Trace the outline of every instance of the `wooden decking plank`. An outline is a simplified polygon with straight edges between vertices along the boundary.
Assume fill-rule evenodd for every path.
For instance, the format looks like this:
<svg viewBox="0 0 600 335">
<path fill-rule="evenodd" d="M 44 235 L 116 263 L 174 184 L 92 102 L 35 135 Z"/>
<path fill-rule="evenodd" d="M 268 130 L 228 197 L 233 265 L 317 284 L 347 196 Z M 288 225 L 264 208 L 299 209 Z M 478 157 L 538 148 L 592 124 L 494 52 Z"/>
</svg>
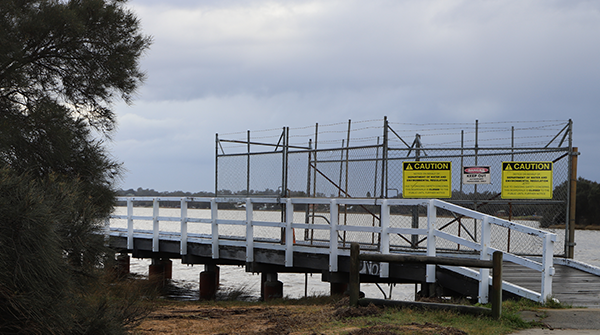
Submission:
<svg viewBox="0 0 600 335">
<path fill-rule="evenodd" d="M 555 271 L 553 278 L 553 297 L 564 303 L 571 304 L 575 306 L 600 306 L 600 277 L 567 266 L 559 265 L 554 265 Z M 503 269 L 503 280 L 532 290 L 539 291 L 541 283 L 541 274 L 538 272 L 525 267 L 510 263 L 505 263 Z"/>
</svg>

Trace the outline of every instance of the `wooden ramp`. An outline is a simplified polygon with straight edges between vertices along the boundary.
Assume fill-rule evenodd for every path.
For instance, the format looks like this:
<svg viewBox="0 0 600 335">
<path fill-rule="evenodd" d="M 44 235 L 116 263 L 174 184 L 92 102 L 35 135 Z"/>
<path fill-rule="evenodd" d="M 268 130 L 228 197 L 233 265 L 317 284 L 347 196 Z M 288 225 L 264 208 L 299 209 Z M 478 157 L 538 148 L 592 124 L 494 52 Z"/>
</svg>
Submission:
<svg viewBox="0 0 600 335">
<path fill-rule="evenodd" d="M 600 307 L 600 277 L 568 266 L 555 264 L 555 273 L 553 277 L 552 292 L 552 296 L 557 299 L 562 303 L 571 305 L 574 307 Z M 523 287 L 535 291 L 540 291 L 539 272 L 534 271 L 527 268 L 510 263 L 505 262 L 503 265 L 503 280 Z"/>
</svg>

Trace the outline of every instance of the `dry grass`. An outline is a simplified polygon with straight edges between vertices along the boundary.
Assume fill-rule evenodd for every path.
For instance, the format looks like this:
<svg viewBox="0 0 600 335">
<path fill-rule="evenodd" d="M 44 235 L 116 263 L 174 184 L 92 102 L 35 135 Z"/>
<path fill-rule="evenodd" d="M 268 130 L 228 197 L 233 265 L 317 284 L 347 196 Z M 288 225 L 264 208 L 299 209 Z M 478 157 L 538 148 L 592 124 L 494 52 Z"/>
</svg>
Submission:
<svg viewBox="0 0 600 335">
<path fill-rule="evenodd" d="M 331 318 L 334 310 L 332 306 L 218 306 L 209 306 L 190 303 L 186 304 L 166 304 L 155 311 L 134 330 L 132 334 L 292 334 L 296 333 L 301 334 L 310 333 L 324 323 L 328 322 Z"/>
<path fill-rule="evenodd" d="M 348 308 L 347 300 L 336 303 L 316 304 L 312 305 L 307 303 L 295 304 L 285 301 L 280 301 L 275 304 L 263 303 L 225 302 L 163 302 L 131 333 L 137 335 L 162 334 L 238 334 L 242 335 L 251 334 L 311 334 L 327 335 L 338 334 L 361 335 L 415 334 L 427 335 L 432 334 L 452 335 L 477 334 L 481 332 L 473 332 L 468 328 L 460 329 L 455 325 L 450 325 L 434 321 L 430 322 L 420 317 L 414 318 L 410 316 L 419 312 L 392 310 L 386 310 L 373 306 L 357 308 Z M 399 314 L 408 315 L 408 318 L 399 316 Z M 456 316 L 448 315 L 449 319 Z M 507 333 L 502 331 L 495 334 Z"/>
</svg>

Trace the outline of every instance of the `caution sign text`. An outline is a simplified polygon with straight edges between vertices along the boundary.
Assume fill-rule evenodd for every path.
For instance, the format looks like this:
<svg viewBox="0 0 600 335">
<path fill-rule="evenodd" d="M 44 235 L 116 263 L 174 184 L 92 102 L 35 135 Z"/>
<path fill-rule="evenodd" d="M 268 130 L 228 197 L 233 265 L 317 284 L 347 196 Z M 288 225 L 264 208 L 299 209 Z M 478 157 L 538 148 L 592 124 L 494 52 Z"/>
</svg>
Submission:
<svg viewBox="0 0 600 335">
<path fill-rule="evenodd" d="M 410 162 L 403 162 L 403 198 L 451 198 L 451 162 L 428 162 L 412 161 Z"/>
<path fill-rule="evenodd" d="M 552 199 L 553 185 L 553 162 L 502 162 L 502 184 L 501 197 L 504 199 Z"/>
</svg>

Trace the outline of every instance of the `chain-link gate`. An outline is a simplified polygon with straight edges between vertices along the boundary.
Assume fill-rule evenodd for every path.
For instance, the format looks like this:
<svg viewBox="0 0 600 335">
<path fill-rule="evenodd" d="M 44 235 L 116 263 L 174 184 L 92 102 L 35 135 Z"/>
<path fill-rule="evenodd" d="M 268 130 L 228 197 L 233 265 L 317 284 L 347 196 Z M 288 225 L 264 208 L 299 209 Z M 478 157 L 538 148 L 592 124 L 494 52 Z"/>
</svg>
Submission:
<svg viewBox="0 0 600 335">
<path fill-rule="evenodd" d="M 572 121 L 513 122 L 519 126 L 512 126 L 511 122 L 422 124 L 391 123 L 385 118 L 381 126 L 381 119 L 321 126 L 294 128 L 292 135 L 289 127 L 254 132 L 252 139 L 250 131 L 228 135 L 244 134 L 246 138 L 224 139 L 216 135 L 216 161 L 215 192 L 216 196 L 239 197 L 253 196 L 309 197 L 402 198 L 402 163 L 406 161 L 444 161 L 452 163 L 452 196 L 447 201 L 488 214 L 535 227 L 553 230 L 559 236 L 553 254 L 572 257 L 573 238 L 569 234 L 570 186 L 576 175 L 572 161 L 577 152 L 572 143 Z M 553 162 L 553 199 L 539 200 L 510 200 L 501 198 L 501 164 L 508 161 L 520 161 Z M 530 244 L 527 236 L 497 228 L 492 234 L 492 243 L 495 248 L 524 255 L 541 255 L 540 246 Z M 376 206 L 343 206 L 339 208 L 340 224 L 379 226 L 380 209 Z M 440 214 L 438 219 L 446 230 L 477 242 L 480 235 L 480 223 L 448 214 Z M 392 208 L 392 225 L 396 227 L 424 228 L 424 208 Z M 462 184 L 462 175 L 464 166 L 489 166 L 491 171 L 491 184 Z M 299 222 L 312 223 L 329 222 L 327 209 L 316 206 L 296 209 Z M 425 246 L 425 236 L 398 236 L 389 242 L 398 248 L 421 249 Z M 317 243 L 326 239 L 323 232 L 307 230 L 298 233 L 295 238 Z M 355 232 L 351 234 L 371 234 L 357 237 L 361 241 L 371 241 L 374 247 L 378 244 L 378 234 Z M 453 250 L 456 246 L 449 244 L 441 249 Z M 348 236 L 339 236 L 341 243 L 345 242 Z M 361 125 L 353 130 L 352 125 Z"/>
</svg>

